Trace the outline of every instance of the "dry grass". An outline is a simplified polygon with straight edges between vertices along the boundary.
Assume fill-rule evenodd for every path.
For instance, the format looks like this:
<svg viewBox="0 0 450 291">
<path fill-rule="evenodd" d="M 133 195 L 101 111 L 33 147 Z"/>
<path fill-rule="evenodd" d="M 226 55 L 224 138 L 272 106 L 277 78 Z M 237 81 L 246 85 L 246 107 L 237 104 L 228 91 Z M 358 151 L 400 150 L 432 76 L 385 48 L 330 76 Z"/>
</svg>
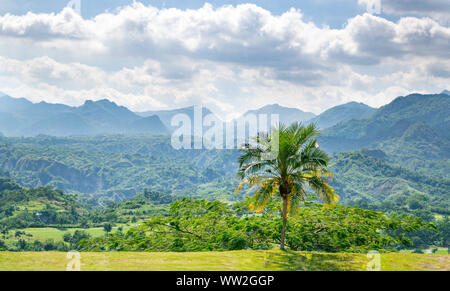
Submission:
<svg viewBox="0 0 450 291">
<path fill-rule="evenodd" d="M 369 258 L 364 254 L 291 252 L 271 251 L 234 251 L 230 252 L 169 253 L 118 252 L 98 253 L 81 253 L 81 269 L 86 271 L 95 270 L 107 271 L 112 270 L 119 271 L 140 270 L 157 271 L 155 270 L 172 271 L 234 271 L 238 270 L 247 271 L 276 270 L 366 270 Z M 65 253 L 57 252 L 0 252 L 0 270 L 37 270 L 42 271 L 47 270 L 64 271 L 69 261 Z M 450 270 L 449 264 L 450 260 L 449 255 L 432 255 L 392 253 L 381 255 L 381 270 Z"/>
</svg>

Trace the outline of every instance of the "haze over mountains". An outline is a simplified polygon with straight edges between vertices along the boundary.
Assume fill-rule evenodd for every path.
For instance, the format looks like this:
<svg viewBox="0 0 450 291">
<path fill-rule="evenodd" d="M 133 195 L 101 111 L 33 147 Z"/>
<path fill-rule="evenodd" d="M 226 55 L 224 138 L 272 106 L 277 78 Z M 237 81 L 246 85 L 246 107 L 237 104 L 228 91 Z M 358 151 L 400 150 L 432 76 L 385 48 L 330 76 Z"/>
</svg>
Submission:
<svg viewBox="0 0 450 291">
<path fill-rule="evenodd" d="M 354 119 L 362 119 L 369 118 L 377 110 L 363 103 L 350 102 L 345 104 L 334 107 L 327 110 L 318 116 L 309 120 L 310 123 L 314 123 L 318 125 L 322 129 L 330 127 L 337 124 L 341 122 L 345 122 Z"/>
<path fill-rule="evenodd" d="M 168 134 L 177 128 L 171 125 L 172 118 L 178 114 L 185 114 L 194 119 L 194 106 L 179 109 L 141 112 L 133 112 L 126 108 L 107 100 L 94 101 L 88 100 L 81 106 L 73 107 L 61 104 L 52 104 L 44 102 L 33 103 L 24 98 L 14 98 L 0 93 L 0 132 L 7 136 L 32 136 L 43 134 L 57 136 L 84 135 L 130 133 L 161 134 Z M 277 104 L 268 105 L 259 109 L 247 111 L 243 116 L 251 114 L 278 114 L 281 122 L 288 124 L 296 121 L 305 122 L 315 122 L 322 128 L 332 126 L 340 122 L 367 117 L 376 110 L 362 103 L 352 102 L 334 107 L 317 116 L 312 113 L 295 108 L 284 107 Z M 208 108 L 203 107 L 203 117 L 213 113 Z"/>
<path fill-rule="evenodd" d="M 191 120 L 194 120 L 194 106 L 189 107 L 170 110 L 150 111 L 135 113 L 142 117 L 157 116 L 162 122 L 169 131 L 172 131 L 177 128 L 171 125 L 172 118 L 176 115 L 179 114 L 185 114 L 189 116 Z M 206 116 L 213 113 L 207 108 L 203 107 L 202 110 L 202 116 Z"/>
<path fill-rule="evenodd" d="M 446 90 L 440 94 L 430 95 L 413 94 L 406 97 L 398 97 L 392 102 L 378 109 L 373 108 L 362 103 L 351 102 L 331 108 L 318 115 L 295 108 L 284 107 L 277 104 L 268 105 L 259 109 L 247 111 L 243 116 L 250 114 L 278 114 L 281 122 L 288 124 L 297 121 L 308 123 L 315 123 L 324 130 L 323 135 L 327 137 L 325 145 L 337 144 L 330 147 L 335 151 L 340 151 L 359 148 L 361 144 L 365 146 L 394 137 L 399 138 L 412 126 L 419 127 L 431 127 L 430 133 L 437 132 L 437 138 L 449 138 L 449 133 L 448 102 L 449 96 Z M 170 134 L 176 127 L 171 127 L 171 120 L 177 114 L 185 114 L 194 120 L 194 106 L 172 110 L 151 111 L 136 113 L 124 107 L 107 100 L 93 101 L 88 100 L 81 106 L 75 107 L 59 104 L 50 104 L 45 102 L 33 103 L 23 98 L 13 98 L 0 93 L 0 132 L 7 136 L 33 136 L 41 134 L 57 136 L 133 133 L 158 134 Z M 203 107 L 203 116 L 213 113 L 207 108 Z"/>
<path fill-rule="evenodd" d="M 286 107 L 281 106 L 277 104 L 273 104 L 271 105 L 267 105 L 259 109 L 254 110 L 250 110 L 242 115 L 245 116 L 251 114 L 257 115 L 260 114 L 268 114 L 266 115 L 275 114 L 279 114 L 279 121 L 285 124 L 290 124 L 296 121 L 300 122 L 304 122 L 309 120 L 315 117 L 316 115 L 312 113 L 303 111 L 299 109 Z"/>
<path fill-rule="evenodd" d="M 128 133 L 169 134 L 168 130 L 157 116 L 153 116 L 141 117 L 124 107 L 107 100 L 93 101 L 88 100 L 81 106 L 75 107 L 59 104 L 50 104 L 45 102 L 33 103 L 23 98 L 14 98 L 7 96 L 2 96 L 0 99 L 0 132 L 7 136 L 32 136 L 43 134 L 57 136 L 84 135 Z"/>
</svg>

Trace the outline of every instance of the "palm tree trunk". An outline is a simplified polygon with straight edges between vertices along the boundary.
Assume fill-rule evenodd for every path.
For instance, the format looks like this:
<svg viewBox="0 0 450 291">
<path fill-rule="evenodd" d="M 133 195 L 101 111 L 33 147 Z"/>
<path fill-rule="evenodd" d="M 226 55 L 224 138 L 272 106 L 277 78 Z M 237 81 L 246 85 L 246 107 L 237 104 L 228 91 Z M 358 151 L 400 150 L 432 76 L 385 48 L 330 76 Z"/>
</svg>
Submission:
<svg viewBox="0 0 450 291">
<path fill-rule="evenodd" d="M 287 198 L 283 197 L 282 217 L 283 221 L 282 224 L 281 243 L 280 248 L 281 250 L 285 250 L 285 237 L 287 218 Z"/>
</svg>

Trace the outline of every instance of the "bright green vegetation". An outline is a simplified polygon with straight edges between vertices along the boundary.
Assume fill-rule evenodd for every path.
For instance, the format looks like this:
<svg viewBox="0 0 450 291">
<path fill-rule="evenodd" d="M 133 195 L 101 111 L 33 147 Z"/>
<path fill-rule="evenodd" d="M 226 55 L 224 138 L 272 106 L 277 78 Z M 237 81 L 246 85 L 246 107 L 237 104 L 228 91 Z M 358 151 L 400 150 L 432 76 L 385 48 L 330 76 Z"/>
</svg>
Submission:
<svg viewBox="0 0 450 291">
<path fill-rule="evenodd" d="M 194 200 L 184 199 L 171 203 L 168 216 L 156 216 L 144 222 L 138 227 L 125 232 L 117 232 L 105 235 L 104 237 L 92 238 L 80 241 L 76 248 L 83 251 L 146 251 L 169 252 L 241 250 L 246 249 L 258 250 L 262 249 L 269 250 L 280 245 L 283 220 L 280 216 L 281 201 L 271 200 L 262 214 L 256 216 L 249 213 L 249 205 L 255 202 L 252 198 L 232 206 L 216 201 Z M 402 217 L 388 218 L 383 213 L 337 205 L 329 210 L 320 205 L 312 204 L 301 208 L 297 215 L 292 215 L 287 222 L 285 242 L 289 250 L 299 250 L 337 252 L 366 252 L 370 250 L 391 251 L 396 246 L 409 245 L 411 241 L 403 235 L 421 229 L 433 229 L 433 225 L 426 224 L 418 217 Z"/>
<path fill-rule="evenodd" d="M 167 253 L 130 252 L 86 253 L 81 253 L 81 271 L 88 271 L 98 270 L 105 271 L 130 271 L 134 270 L 159 271 L 258 271 L 281 270 L 347 270 L 362 271 L 367 270 L 367 264 L 371 259 L 364 254 L 355 254 L 347 253 L 339 254 L 329 253 L 265 251 L 230 251 L 226 252 Z M 65 253 L 55 252 L 0 252 L 0 270 L 35 270 L 42 271 L 46 270 L 65 271 L 69 261 Z M 391 254 L 381 254 L 381 270 L 390 271 L 449 270 L 450 256 L 435 255 L 405 254 L 389 253 Z"/>
<path fill-rule="evenodd" d="M 36 137 L 22 138 L 0 137 L 0 248 L 14 250 L 64 250 L 70 247 L 85 247 L 97 240 L 100 249 L 180 251 L 191 251 L 194 243 L 201 250 L 226 250 L 240 248 L 275 248 L 279 246 L 282 227 L 279 217 L 282 209 L 279 200 L 268 201 L 269 209 L 261 217 L 238 207 L 249 204 L 245 197 L 256 193 L 246 188 L 238 196 L 233 193 L 239 183 L 237 173 L 239 151 L 175 150 L 170 146 L 170 136 L 138 135 L 107 135 L 76 137 L 53 137 L 41 135 Z M 411 241 L 415 250 L 447 248 L 450 240 L 449 206 L 450 196 L 450 152 L 448 110 L 450 99 L 448 95 L 413 95 L 397 98 L 394 102 L 374 111 L 369 108 L 362 108 L 361 115 L 338 120 L 331 109 L 327 117 L 331 123 L 341 122 L 325 131 L 318 141 L 321 149 L 333 155 L 329 163 L 329 170 L 335 174 L 332 184 L 340 198 L 340 206 L 329 212 L 323 212 L 310 203 L 315 197 L 308 195 L 300 213 L 292 215 L 287 223 L 287 243 L 289 249 L 337 252 L 364 252 L 368 246 L 383 250 L 393 248 L 405 250 L 402 242 Z M 184 197 L 224 202 L 230 213 L 217 230 L 225 235 L 219 238 L 214 232 L 203 242 L 182 234 L 175 224 L 175 232 L 165 236 L 144 236 L 149 245 L 139 245 L 132 242 L 144 228 L 158 227 L 167 232 L 167 227 L 156 222 L 172 223 L 204 223 L 209 210 L 193 220 L 172 212 L 175 204 Z M 138 120 L 124 109 L 107 102 L 84 105 L 87 113 L 100 113 L 100 122 L 111 120 L 110 110 Z M 418 220 L 404 216 L 420 217 L 428 227 L 420 230 L 416 227 L 397 228 L 406 224 L 420 225 Z M 170 242 L 165 250 L 152 247 L 156 240 Z M 348 232 L 354 222 L 369 226 L 364 230 L 355 228 L 353 235 Z M 374 227 L 381 227 L 384 231 L 378 236 L 372 233 Z M 265 230 L 253 239 L 253 228 Z M 375 225 L 374 218 L 381 220 L 386 225 Z M 348 221 L 341 215 L 352 212 Z M 312 193 L 314 189 L 304 187 L 305 192 Z M 140 227 L 128 229 L 139 222 Z M 37 228 L 50 229 L 40 233 Z M 338 239 L 344 241 L 342 245 L 336 244 Z M 309 219 L 301 213 L 316 217 Z M 432 230 L 431 222 L 438 230 Z M 321 226 L 326 223 L 326 232 Z"/>
<path fill-rule="evenodd" d="M 323 136 L 320 140 L 322 147 L 329 152 L 340 152 L 365 148 L 369 148 L 381 150 L 386 154 L 385 160 L 399 165 L 408 169 L 421 172 L 426 175 L 432 175 L 448 179 L 450 171 L 450 125 L 448 115 L 448 109 L 450 105 L 450 96 L 445 94 L 429 95 L 414 94 L 404 97 L 399 97 L 392 102 L 378 109 L 369 119 L 356 119 L 340 123 L 323 131 Z"/>
<path fill-rule="evenodd" d="M 43 227 L 74 228 L 78 227 L 83 228 L 102 227 L 104 223 L 134 223 L 139 220 L 150 217 L 154 215 L 164 215 L 167 211 L 167 204 L 175 200 L 172 196 L 153 191 L 146 190 L 130 199 L 119 203 L 109 202 L 106 207 L 101 209 L 89 207 L 81 204 L 76 201 L 76 196 L 65 194 L 60 190 L 55 190 L 50 187 L 31 188 L 29 189 L 21 187 L 12 180 L 8 178 L 0 178 L 0 221 L 2 228 L 11 229 L 16 228 Z"/>
<path fill-rule="evenodd" d="M 331 161 L 331 169 L 335 174 L 333 185 L 342 199 L 342 203 L 373 210 L 386 212 L 390 217 L 398 215 L 414 215 L 437 225 L 438 231 L 423 230 L 404 235 L 411 239 L 415 248 L 425 249 L 431 246 L 447 246 L 449 240 L 448 201 L 448 184 L 445 180 L 424 176 L 389 164 L 375 156 L 373 151 L 364 151 L 360 153 L 346 153 L 335 156 Z M 27 236 L 15 238 L 15 232 L 30 227 L 50 227 L 71 230 L 86 230 L 91 237 L 97 237 L 96 232 L 101 232 L 105 224 L 112 224 L 113 234 L 120 225 L 131 224 L 148 219 L 154 216 L 167 216 L 169 203 L 180 198 L 176 195 L 163 192 L 148 190 L 122 202 L 106 203 L 105 208 L 94 208 L 79 203 L 71 196 L 47 187 L 34 189 L 23 189 L 10 179 L 2 179 L 0 217 L 2 226 L 7 228 L 9 238 L 3 239 L 7 244 L 7 248 L 37 250 L 44 249 L 43 245 L 28 246 L 24 244 L 17 246 L 18 241 L 22 239 L 27 242 Z M 230 191 L 229 199 L 220 199 L 224 201 L 243 199 L 241 195 L 230 194 L 238 184 L 223 178 L 219 178 L 212 182 L 203 184 L 197 187 L 197 195 L 185 195 L 193 197 L 207 197 L 213 199 L 221 196 L 209 196 L 212 192 L 220 194 Z M 59 234 L 57 238 L 41 238 L 42 243 L 49 239 L 54 239 L 54 243 L 47 245 L 50 250 L 55 249 Z M 67 247 L 60 245 L 60 249 Z"/>
<path fill-rule="evenodd" d="M 170 144 L 170 136 L 137 135 L 133 136 L 115 135 L 117 136 L 105 136 L 62 138 L 39 136 L 35 138 L 0 138 L 0 168 L 6 168 L 12 178 L 25 187 L 36 187 L 47 185 L 72 193 L 78 193 L 80 201 L 96 206 L 105 204 L 109 201 L 120 201 L 130 198 L 146 189 L 186 197 L 207 196 L 211 199 L 232 199 L 235 176 L 237 155 L 236 151 L 214 151 L 174 150 Z"/>
<path fill-rule="evenodd" d="M 444 215 L 450 214 L 450 180 L 441 179 L 427 176 L 397 166 L 393 166 L 375 156 L 378 152 L 366 150 L 361 152 L 349 152 L 336 155 L 332 160 L 330 169 L 335 175 L 335 179 L 333 185 L 336 189 L 336 192 L 341 194 L 341 199 L 346 203 L 352 203 L 356 201 L 361 200 L 367 203 L 377 203 L 384 205 L 380 210 L 389 211 L 396 208 L 401 208 L 404 212 L 420 216 L 424 218 L 432 218 L 432 213 L 438 213 Z"/>
<path fill-rule="evenodd" d="M 437 231 L 421 231 L 408 235 L 416 248 L 425 249 L 430 246 L 448 246 L 450 242 L 450 223 L 448 217 L 450 213 L 450 180 L 428 176 L 396 166 L 392 166 L 380 158 L 381 152 L 372 150 L 365 150 L 361 152 L 342 153 L 333 157 L 330 169 L 336 176 L 331 186 L 336 188 L 336 193 L 342 193 L 341 197 L 344 204 L 378 211 L 382 211 L 391 217 L 401 215 L 409 215 L 419 217 L 437 226 Z"/>
<path fill-rule="evenodd" d="M 72 224 L 77 222 L 79 218 L 86 210 L 81 208 L 77 201 L 75 196 L 71 195 L 66 195 L 62 190 L 55 190 L 50 187 L 45 187 L 26 189 L 22 188 L 12 180 L 8 178 L 0 178 L 0 223 L 3 227 L 12 228 L 10 227 L 19 228 L 47 225 L 59 225 Z"/>
<path fill-rule="evenodd" d="M 7 230 L 0 241 L 0 250 L 37 251 L 51 250 L 66 251 L 70 249 L 76 249 L 84 251 L 174 251 L 178 252 L 215 250 L 270 249 L 280 246 L 280 231 L 282 223 L 280 216 L 281 202 L 275 199 L 268 204 L 262 214 L 255 216 L 250 213 L 248 209 L 253 199 L 230 205 L 216 201 L 194 200 L 184 199 L 172 203 L 164 216 L 158 215 L 144 221 L 138 221 L 134 224 L 120 224 L 86 229 L 74 228 L 61 229 L 45 228 L 36 228 Z M 286 245 L 292 250 L 302 250 L 336 252 L 365 252 L 369 250 L 391 251 L 396 247 L 411 245 L 406 235 L 419 229 L 434 229 L 433 225 L 426 224 L 421 219 L 413 217 L 399 217 L 389 218 L 379 212 L 336 205 L 328 210 L 319 205 L 309 203 L 300 209 L 299 213 L 291 216 L 287 224 L 286 237 Z"/>
<path fill-rule="evenodd" d="M 44 241 L 49 239 L 57 241 L 62 241 L 65 233 L 69 233 L 72 235 L 77 231 L 83 231 L 87 233 L 91 237 L 100 237 L 104 235 L 105 231 L 103 227 L 98 227 L 82 229 L 83 228 L 75 228 L 61 229 L 46 227 L 48 228 L 28 228 L 17 230 L 12 230 L 11 233 L 13 234 L 17 231 L 21 231 L 27 234 L 32 235 L 28 237 L 27 235 L 21 236 L 29 240 L 39 240 Z M 120 227 L 124 232 L 138 225 L 138 223 L 134 224 L 118 224 L 113 227 L 111 231 L 117 231 Z M 17 241 L 17 238 L 11 238 Z"/>
</svg>

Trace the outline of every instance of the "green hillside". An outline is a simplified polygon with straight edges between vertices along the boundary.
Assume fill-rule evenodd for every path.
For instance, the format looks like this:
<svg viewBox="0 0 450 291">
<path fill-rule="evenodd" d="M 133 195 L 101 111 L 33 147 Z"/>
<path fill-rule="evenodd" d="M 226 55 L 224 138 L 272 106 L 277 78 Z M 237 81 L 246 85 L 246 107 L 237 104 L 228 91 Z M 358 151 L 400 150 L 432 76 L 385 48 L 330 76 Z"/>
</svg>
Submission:
<svg viewBox="0 0 450 291">
<path fill-rule="evenodd" d="M 418 209 L 422 210 L 426 209 L 448 215 L 449 214 L 450 190 L 450 180 L 435 178 L 417 173 L 397 166 L 393 166 L 382 160 L 384 153 L 380 151 L 370 151 L 366 150 L 362 152 L 351 152 L 339 154 L 333 157 L 331 167 L 335 177 L 333 184 L 340 195 L 343 203 L 349 203 L 358 199 L 362 199 L 370 203 L 381 203 L 397 205 L 399 207 L 404 207 L 413 212 Z M 420 200 L 420 205 L 416 205 L 412 203 L 414 197 Z"/>
<path fill-rule="evenodd" d="M 208 194 L 211 199 L 219 199 L 232 196 L 233 188 L 229 183 L 234 179 L 235 163 L 237 155 L 235 151 L 174 150 L 171 146 L 169 137 L 161 137 L 149 135 L 137 135 L 133 136 L 108 136 L 61 138 L 42 136 L 34 138 L 4 138 L 0 143 L 0 167 L 9 171 L 11 176 L 23 186 L 28 187 L 50 186 L 70 192 L 80 193 L 83 200 L 96 205 L 99 199 L 107 201 L 119 201 L 133 196 L 147 188 L 153 190 L 194 197 L 203 193 Z M 229 190 L 224 192 L 224 188 Z"/>
<path fill-rule="evenodd" d="M 105 204 L 109 201 L 119 201 L 130 198 L 146 189 L 152 190 L 181 197 L 206 198 L 232 201 L 240 198 L 233 193 L 238 183 L 235 175 L 237 151 L 175 150 L 170 146 L 168 138 L 142 135 L 135 136 L 106 136 L 71 138 L 58 138 L 42 136 L 35 138 L 4 138 L 0 150 L 0 166 L 9 171 L 9 175 L 25 187 L 53 186 L 66 191 L 80 193 L 81 200 L 96 206 L 100 201 Z M 400 195 L 423 194 L 432 198 L 430 204 L 437 207 L 443 200 L 448 199 L 448 178 L 440 179 L 436 173 L 449 174 L 441 171 L 448 166 L 448 159 L 445 155 L 445 143 L 439 136 L 432 140 L 433 133 L 423 123 L 415 123 L 402 137 L 383 142 L 383 151 L 367 150 L 363 153 L 342 153 L 332 158 L 332 169 L 335 173 L 335 181 L 338 192 L 344 201 L 358 197 L 363 198 L 370 202 L 374 202 Z M 426 165 L 431 170 L 425 173 L 409 170 L 423 170 Z M 371 157 L 376 153 L 377 159 Z"/>
<path fill-rule="evenodd" d="M 398 97 L 392 102 L 380 108 L 368 119 L 356 120 L 352 120 L 348 122 L 339 124 L 324 131 L 324 135 L 331 136 L 337 136 L 355 139 L 363 138 L 369 141 L 379 139 L 383 137 L 387 134 L 395 134 L 396 125 L 399 121 L 418 122 L 424 122 L 446 137 L 450 137 L 448 131 L 444 131 L 450 127 L 450 118 L 448 112 L 450 105 L 450 96 L 445 94 L 428 95 L 412 94 L 405 97 Z"/>
<path fill-rule="evenodd" d="M 450 105 L 450 96 L 442 94 L 434 95 L 427 95 L 414 94 L 404 97 L 399 97 L 389 104 L 380 108 L 369 119 L 353 120 L 338 124 L 323 131 L 323 135 L 319 140 L 322 148 L 331 153 L 350 151 L 364 148 L 379 149 L 387 153 L 386 161 L 406 168 L 410 170 L 419 171 L 426 175 L 432 175 L 448 179 L 450 171 L 450 124 L 450 118 L 448 112 Z"/>
<path fill-rule="evenodd" d="M 324 129 L 335 125 L 341 123 L 346 122 L 353 119 L 363 119 L 370 118 L 372 114 L 377 110 L 362 103 L 350 102 L 345 104 L 333 107 L 329 109 L 312 119 L 307 122 L 317 124 L 320 128 Z"/>
<path fill-rule="evenodd" d="M 49 187 L 45 187 L 29 189 L 22 188 L 12 180 L 8 178 L 0 178 L 0 226 L 9 228 L 14 227 L 14 228 L 27 227 L 46 225 L 55 225 L 74 224 L 79 222 L 81 215 L 87 211 L 79 205 L 75 196 L 65 194 L 60 190 L 54 190 Z"/>
</svg>

